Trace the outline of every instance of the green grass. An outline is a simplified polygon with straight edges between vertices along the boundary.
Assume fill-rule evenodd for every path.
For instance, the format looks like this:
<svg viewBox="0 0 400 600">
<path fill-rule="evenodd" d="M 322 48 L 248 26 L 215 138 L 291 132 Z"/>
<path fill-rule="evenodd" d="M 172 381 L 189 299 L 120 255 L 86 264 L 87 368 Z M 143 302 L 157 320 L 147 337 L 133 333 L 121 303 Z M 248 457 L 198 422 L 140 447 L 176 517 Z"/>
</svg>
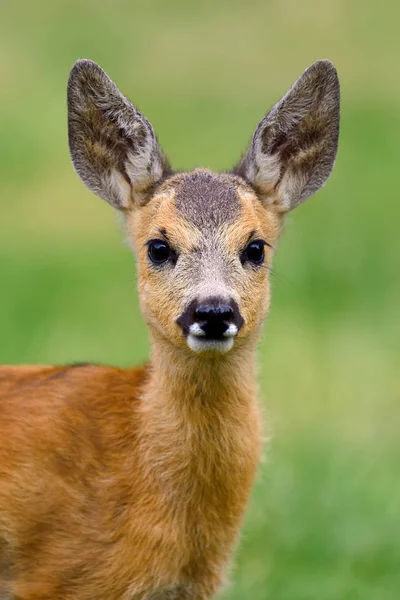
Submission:
<svg viewBox="0 0 400 600">
<path fill-rule="evenodd" d="M 342 125 L 339 155 L 333 176 L 322 192 L 290 216 L 273 269 L 273 301 L 259 356 L 266 426 L 271 438 L 252 498 L 226 599 L 233 600 L 398 600 L 400 588 L 400 379 L 399 375 L 400 293 L 400 207 L 398 187 L 400 80 L 398 76 L 400 5 L 393 0 L 383 3 L 326 1 L 180 2 L 59 2 L 18 0 L 3 7 L 0 28 L 0 176 L 1 186 L 0 205 L 0 363 L 57 363 L 88 360 L 126 365 L 146 359 L 148 344 L 135 293 L 134 263 L 110 208 L 85 190 L 70 167 L 66 136 L 65 86 L 69 69 L 78 56 L 98 60 L 153 123 L 175 167 L 189 168 L 199 164 L 226 169 L 239 157 L 260 117 L 314 59 L 327 56 L 337 65 L 342 85 Z"/>
</svg>

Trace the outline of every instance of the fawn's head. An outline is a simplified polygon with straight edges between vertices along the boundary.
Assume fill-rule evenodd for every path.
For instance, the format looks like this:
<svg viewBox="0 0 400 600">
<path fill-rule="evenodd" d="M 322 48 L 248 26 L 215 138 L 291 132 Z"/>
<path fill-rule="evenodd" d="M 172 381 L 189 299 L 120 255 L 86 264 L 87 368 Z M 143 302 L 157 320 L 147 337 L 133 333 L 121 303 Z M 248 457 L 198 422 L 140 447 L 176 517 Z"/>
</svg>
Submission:
<svg viewBox="0 0 400 600">
<path fill-rule="evenodd" d="M 127 229 L 137 256 L 140 300 L 143 313 L 151 330 L 171 342 L 197 352 L 225 352 L 256 336 L 269 305 L 268 269 L 284 215 L 318 190 L 326 181 L 333 167 L 337 149 L 339 128 L 339 84 L 335 69 L 329 61 L 319 61 L 313 64 L 261 121 L 253 136 L 248 150 L 231 173 L 218 174 L 206 169 L 174 173 L 160 147 L 150 123 L 121 93 L 100 67 L 91 61 L 80 60 L 72 68 L 68 86 L 69 141 L 72 160 L 78 174 L 89 188 L 125 215 Z"/>
</svg>

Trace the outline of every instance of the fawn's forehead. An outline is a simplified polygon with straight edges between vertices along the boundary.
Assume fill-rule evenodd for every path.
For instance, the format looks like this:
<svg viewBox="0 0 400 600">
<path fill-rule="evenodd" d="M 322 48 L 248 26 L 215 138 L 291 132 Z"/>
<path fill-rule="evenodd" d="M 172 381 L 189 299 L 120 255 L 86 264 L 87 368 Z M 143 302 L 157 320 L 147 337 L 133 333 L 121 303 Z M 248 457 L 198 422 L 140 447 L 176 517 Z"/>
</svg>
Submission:
<svg viewBox="0 0 400 600">
<path fill-rule="evenodd" d="M 241 178 L 228 174 L 220 174 L 204 169 L 197 169 L 191 172 L 176 174 L 169 178 L 156 193 L 156 197 L 164 197 L 167 201 L 160 204 L 157 212 L 156 219 L 167 219 L 172 225 L 175 219 L 183 224 L 204 234 L 210 233 L 223 227 L 239 223 L 244 217 L 248 219 L 251 213 L 255 218 L 254 203 L 258 203 L 257 198 L 254 193 Z"/>
<path fill-rule="evenodd" d="M 163 182 L 150 201 L 141 208 L 130 213 L 128 228 L 137 241 L 164 236 L 174 245 L 184 251 L 190 251 L 201 248 L 212 248 L 223 241 L 224 246 L 229 250 L 236 251 L 237 247 L 243 245 L 251 234 L 256 234 L 272 243 L 280 230 L 277 217 L 264 207 L 254 191 L 242 178 L 229 174 L 220 174 L 204 169 L 198 169 L 191 172 L 174 174 Z"/>
<path fill-rule="evenodd" d="M 228 224 L 238 219 L 242 211 L 242 206 L 238 183 L 234 177 L 227 175 L 222 175 L 203 170 L 196 170 L 189 173 L 178 175 L 171 183 L 174 190 L 175 206 L 178 214 L 197 228 L 201 230 Z"/>
</svg>

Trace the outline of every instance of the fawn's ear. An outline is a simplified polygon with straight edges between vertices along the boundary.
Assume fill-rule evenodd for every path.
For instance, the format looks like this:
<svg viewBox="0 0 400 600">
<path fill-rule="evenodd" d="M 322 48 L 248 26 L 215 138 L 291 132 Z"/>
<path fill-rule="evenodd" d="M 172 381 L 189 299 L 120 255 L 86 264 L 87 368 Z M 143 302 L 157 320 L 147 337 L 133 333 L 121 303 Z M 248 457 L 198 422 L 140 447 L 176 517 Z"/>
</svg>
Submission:
<svg viewBox="0 0 400 600">
<path fill-rule="evenodd" d="M 249 149 L 235 169 L 235 173 L 245 178 L 256 190 L 266 204 L 275 204 L 278 211 L 283 212 L 291 210 L 318 190 L 326 181 L 332 170 L 337 151 L 339 131 L 339 116 L 340 98 L 338 77 L 334 66 L 327 59 L 316 62 L 306 70 L 282 99 L 276 104 L 260 123 L 253 136 Z"/>
<path fill-rule="evenodd" d="M 79 176 L 89 189 L 118 209 L 128 208 L 132 202 L 144 203 L 149 196 L 150 189 L 169 172 L 169 165 L 157 141 L 153 128 L 144 116 L 123 96 L 115 85 L 98 65 L 88 60 L 78 60 L 71 70 L 68 85 L 68 126 L 69 146 L 73 164 Z"/>
</svg>

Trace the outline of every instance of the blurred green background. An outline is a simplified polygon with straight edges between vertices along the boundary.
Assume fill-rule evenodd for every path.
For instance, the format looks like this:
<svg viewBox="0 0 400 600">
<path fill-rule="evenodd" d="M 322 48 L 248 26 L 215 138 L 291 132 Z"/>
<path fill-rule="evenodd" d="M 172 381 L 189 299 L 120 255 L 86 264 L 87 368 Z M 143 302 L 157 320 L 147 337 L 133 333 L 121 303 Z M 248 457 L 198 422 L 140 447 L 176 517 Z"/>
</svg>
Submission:
<svg viewBox="0 0 400 600">
<path fill-rule="evenodd" d="M 226 170 L 239 158 L 260 118 L 314 59 L 329 57 L 338 68 L 342 89 L 342 125 L 338 159 L 331 179 L 318 195 L 290 215 L 274 265 L 272 308 L 264 334 L 259 361 L 266 422 L 271 439 L 255 488 L 226 598 L 230 600 L 387 600 L 400 598 L 400 283 L 399 112 L 400 4 L 394 0 L 371 2 L 335 0 L 219 2 L 99 1 L 18 0 L 2 5 L 0 27 L 0 223 L 0 363 L 58 363 L 86 360 L 125 365 L 144 360 L 148 354 L 146 331 L 138 310 L 133 261 L 111 208 L 86 190 L 72 170 L 67 147 L 65 89 L 70 67 L 77 58 L 86 57 L 98 62 L 151 121 L 175 168 L 190 168 L 200 165 Z"/>
</svg>

